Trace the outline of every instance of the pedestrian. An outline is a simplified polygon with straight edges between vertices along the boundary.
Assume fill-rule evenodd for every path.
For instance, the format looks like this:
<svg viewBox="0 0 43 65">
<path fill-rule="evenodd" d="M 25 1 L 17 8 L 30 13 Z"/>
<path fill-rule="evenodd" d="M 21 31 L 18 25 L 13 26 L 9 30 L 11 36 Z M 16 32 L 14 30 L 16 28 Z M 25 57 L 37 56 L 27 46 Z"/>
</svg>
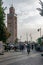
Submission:
<svg viewBox="0 0 43 65">
<path fill-rule="evenodd" d="M 30 49 L 30 44 L 27 44 L 27 52 L 29 55 Z"/>
<path fill-rule="evenodd" d="M 33 49 L 33 43 L 32 45 L 32 51 Z"/>
</svg>

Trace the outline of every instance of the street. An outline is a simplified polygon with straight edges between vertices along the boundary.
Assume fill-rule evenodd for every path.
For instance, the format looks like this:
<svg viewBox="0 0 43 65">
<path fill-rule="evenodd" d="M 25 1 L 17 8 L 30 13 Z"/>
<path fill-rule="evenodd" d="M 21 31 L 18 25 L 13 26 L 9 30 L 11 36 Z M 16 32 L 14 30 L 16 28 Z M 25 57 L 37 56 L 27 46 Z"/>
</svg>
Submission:
<svg viewBox="0 0 43 65">
<path fill-rule="evenodd" d="M 15 51 L 15 56 L 13 51 L 12 53 L 13 53 L 10 57 L 10 54 L 7 58 L 7 56 L 2 58 L 0 58 L 0 65 L 43 65 L 43 58 L 40 54 L 40 52 L 36 52 L 31 50 L 30 54 L 28 55 L 25 50 L 25 52 L 16 52 Z M 17 55 L 17 53 L 18 53 L 18 54 Z"/>
<path fill-rule="evenodd" d="M 39 56 L 37 55 L 34 57 L 30 57 L 29 59 L 29 57 L 25 59 L 18 61 L 7 65 L 43 65 L 43 58 L 39 57 L 40 55 Z"/>
<path fill-rule="evenodd" d="M 42 19 L 43 15 L 43 0 L 0 0 L 0 65 L 43 65 L 43 17 Z M 39 14 L 38 12 L 39 10 Z"/>
</svg>

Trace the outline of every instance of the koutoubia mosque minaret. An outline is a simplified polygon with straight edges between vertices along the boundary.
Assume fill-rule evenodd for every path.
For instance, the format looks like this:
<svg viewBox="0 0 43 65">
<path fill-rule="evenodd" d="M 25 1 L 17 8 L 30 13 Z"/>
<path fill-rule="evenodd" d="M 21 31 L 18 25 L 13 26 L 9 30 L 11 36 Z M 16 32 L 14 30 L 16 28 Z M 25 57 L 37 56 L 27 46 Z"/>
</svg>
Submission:
<svg viewBox="0 0 43 65">
<path fill-rule="evenodd" d="M 15 13 L 15 9 L 12 5 L 9 9 L 9 13 L 7 15 L 7 25 L 8 31 L 9 31 L 11 35 L 8 39 L 7 42 L 10 43 L 14 43 L 14 42 L 17 38 L 17 15 Z"/>
</svg>

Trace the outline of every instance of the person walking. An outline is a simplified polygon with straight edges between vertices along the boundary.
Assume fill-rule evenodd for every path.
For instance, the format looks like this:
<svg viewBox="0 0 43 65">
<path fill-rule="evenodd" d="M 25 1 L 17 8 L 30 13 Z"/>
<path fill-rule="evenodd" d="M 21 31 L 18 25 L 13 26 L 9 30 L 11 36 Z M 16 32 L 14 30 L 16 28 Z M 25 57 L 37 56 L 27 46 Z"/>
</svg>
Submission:
<svg viewBox="0 0 43 65">
<path fill-rule="evenodd" d="M 29 55 L 30 49 L 30 44 L 27 44 L 27 52 Z"/>
<path fill-rule="evenodd" d="M 32 45 L 32 51 L 33 49 L 33 43 Z"/>
</svg>

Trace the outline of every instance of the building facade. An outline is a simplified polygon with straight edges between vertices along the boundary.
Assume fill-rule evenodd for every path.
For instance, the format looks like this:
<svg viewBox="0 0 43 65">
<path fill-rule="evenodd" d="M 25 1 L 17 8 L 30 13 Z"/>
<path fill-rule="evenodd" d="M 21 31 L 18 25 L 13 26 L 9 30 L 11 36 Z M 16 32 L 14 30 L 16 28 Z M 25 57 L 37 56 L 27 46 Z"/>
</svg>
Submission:
<svg viewBox="0 0 43 65">
<path fill-rule="evenodd" d="M 17 15 L 15 14 L 15 10 L 13 6 L 12 5 L 9 9 L 9 14 L 7 14 L 7 26 L 9 33 L 10 31 L 11 36 L 8 38 L 7 43 L 14 43 L 14 42 L 17 38 Z"/>
</svg>

